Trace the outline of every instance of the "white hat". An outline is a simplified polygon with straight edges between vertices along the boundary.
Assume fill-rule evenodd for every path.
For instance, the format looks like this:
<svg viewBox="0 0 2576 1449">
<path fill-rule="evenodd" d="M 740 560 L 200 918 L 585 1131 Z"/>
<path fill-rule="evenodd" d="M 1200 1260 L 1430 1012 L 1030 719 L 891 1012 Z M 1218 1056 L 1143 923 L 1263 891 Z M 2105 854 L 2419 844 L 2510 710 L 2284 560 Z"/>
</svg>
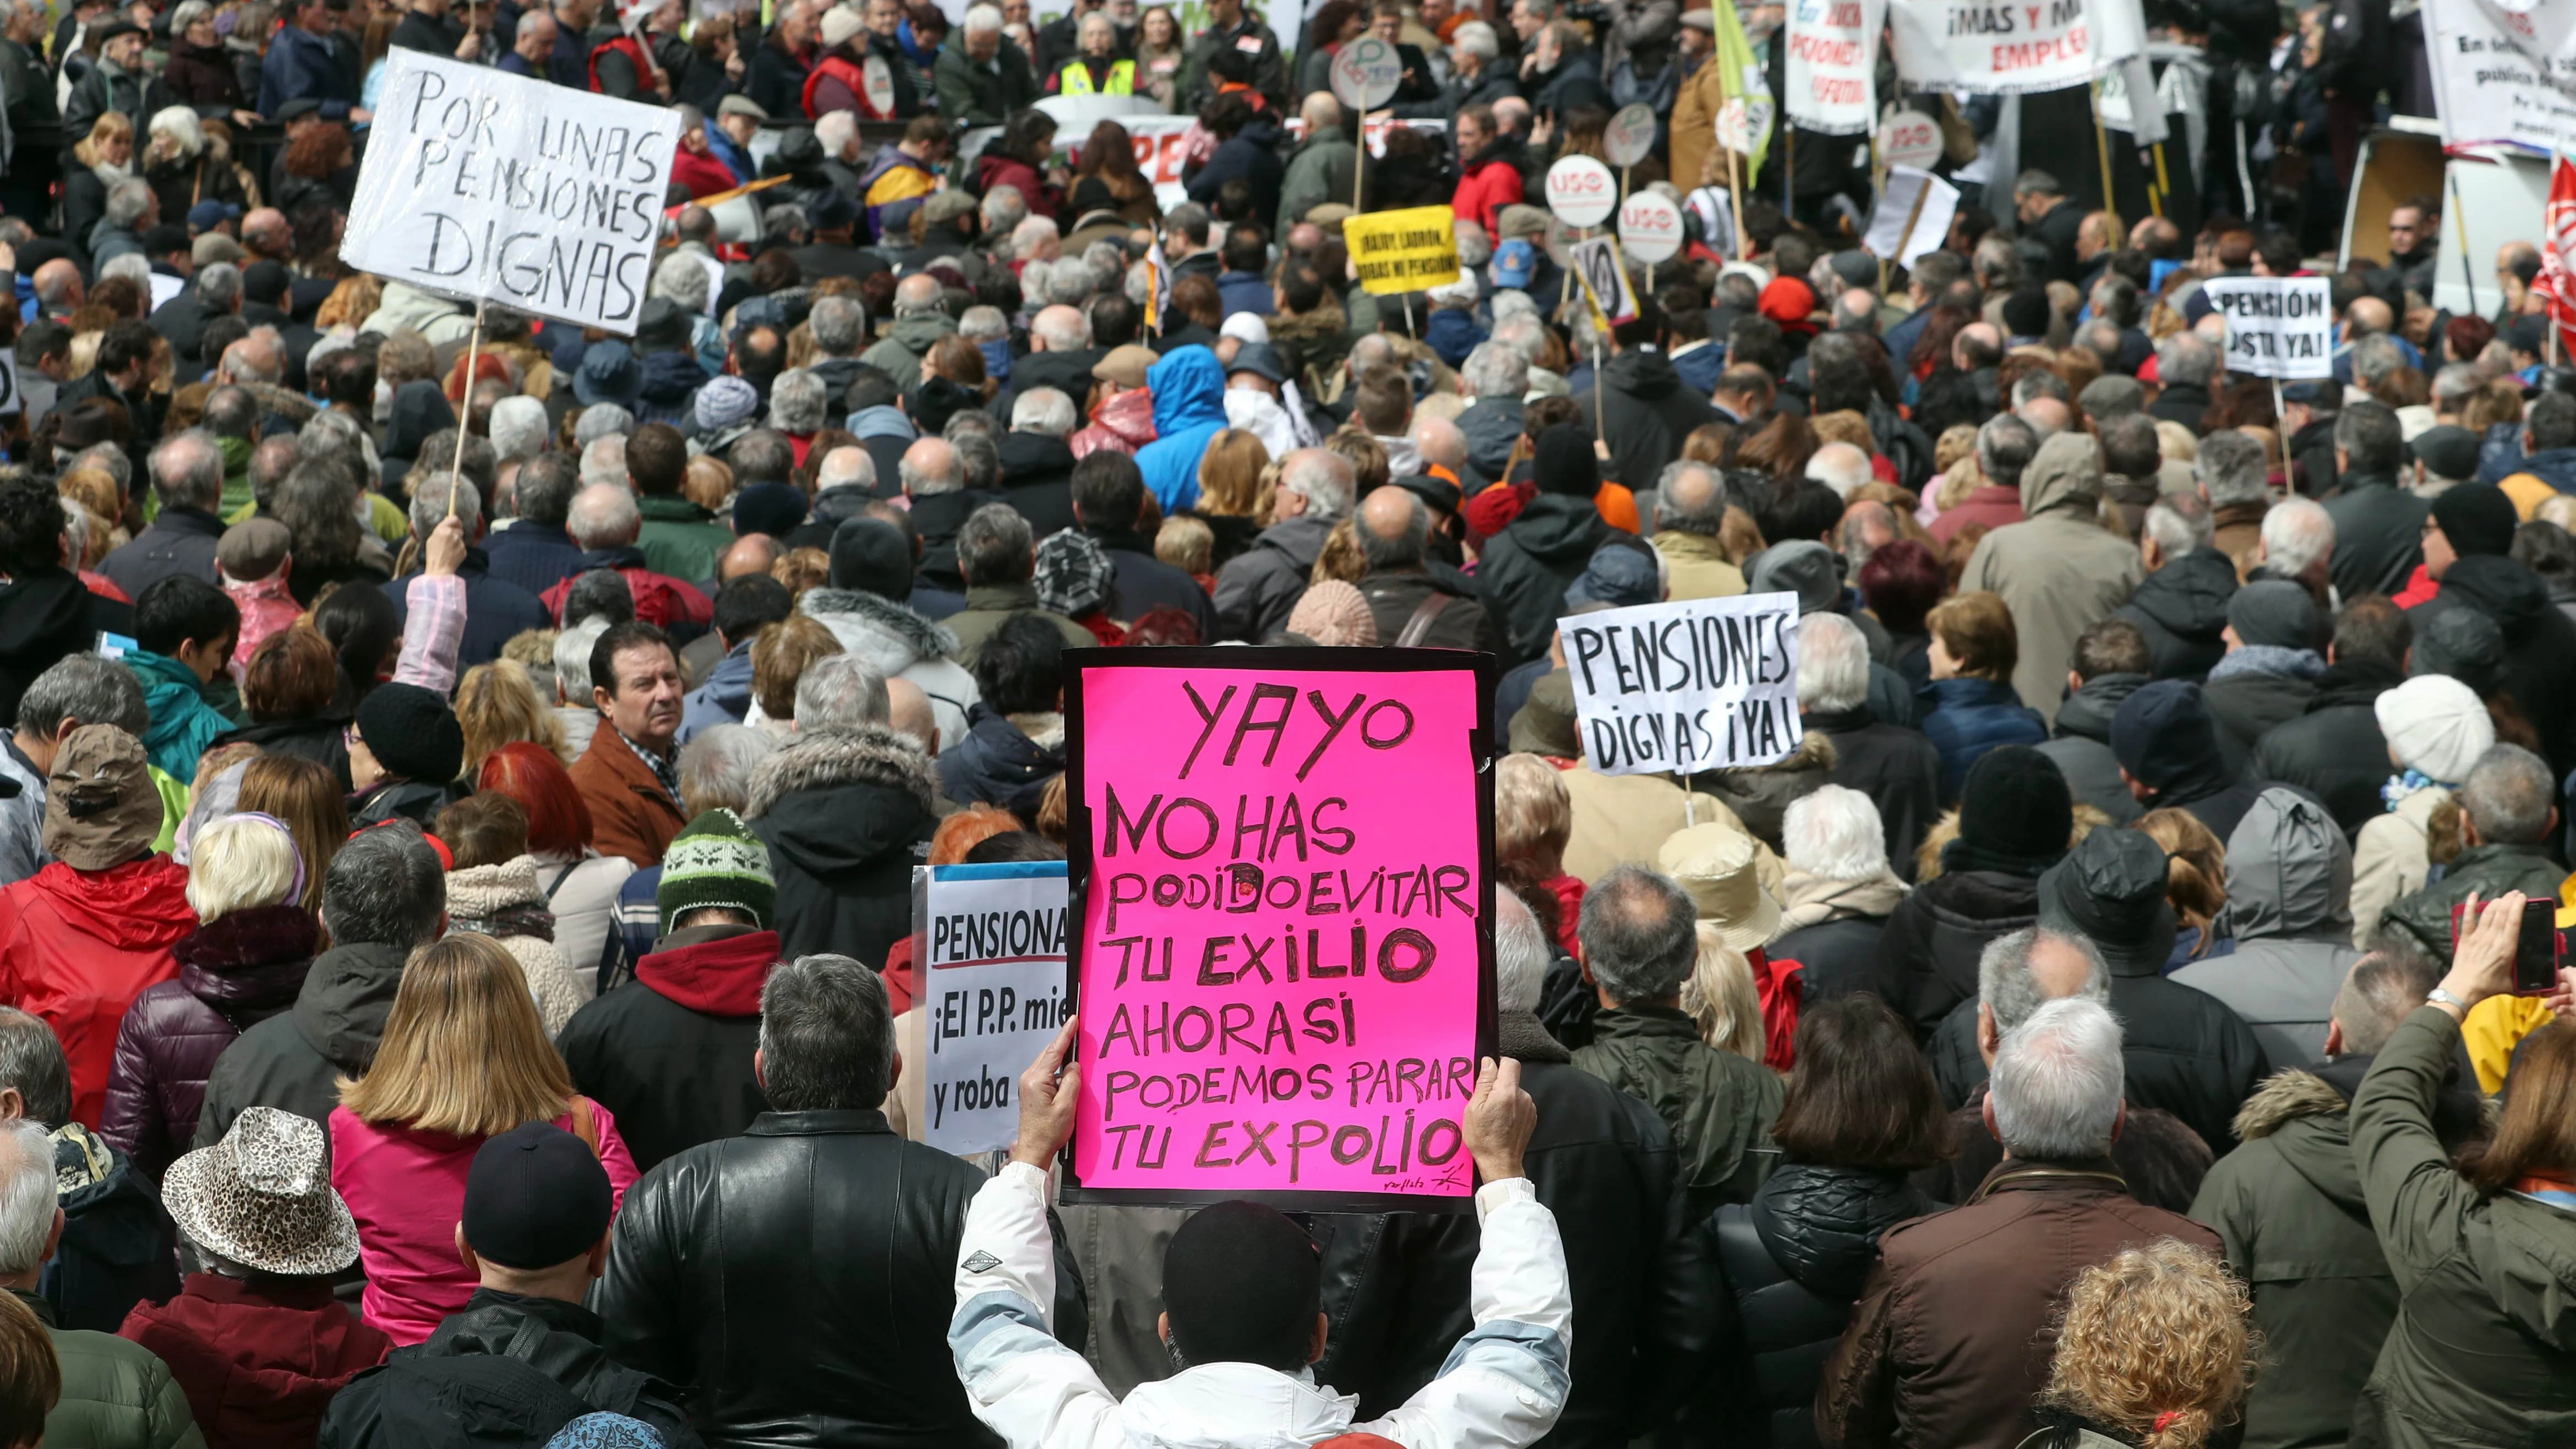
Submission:
<svg viewBox="0 0 2576 1449">
<path fill-rule="evenodd" d="M 1236 338 L 1246 343 L 1268 344 L 1271 340 L 1266 322 L 1259 314 L 1248 312 L 1237 312 L 1226 317 L 1221 325 L 1220 336 Z"/>
<path fill-rule="evenodd" d="M 864 28 L 864 23 L 859 13 L 845 5 L 835 5 L 825 12 L 820 23 L 820 32 L 823 43 L 827 48 L 844 43 Z"/>
<path fill-rule="evenodd" d="M 2480 757 L 2496 743 L 2493 722 L 2482 700 L 2466 685 L 2449 675 L 2418 675 L 2376 697 L 2373 713 L 2398 763 L 2438 782 L 2454 785 L 2464 781 Z"/>
</svg>

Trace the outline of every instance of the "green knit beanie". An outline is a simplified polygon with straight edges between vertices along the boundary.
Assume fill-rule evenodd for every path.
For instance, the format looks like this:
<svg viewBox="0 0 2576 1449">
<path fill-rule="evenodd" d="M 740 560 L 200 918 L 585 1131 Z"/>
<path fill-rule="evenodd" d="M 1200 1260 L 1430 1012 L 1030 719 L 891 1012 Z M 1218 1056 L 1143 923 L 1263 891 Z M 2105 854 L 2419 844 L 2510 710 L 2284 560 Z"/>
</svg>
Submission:
<svg viewBox="0 0 2576 1449">
<path fill-rule="evenodd" d="M 663 858 L 662 876 L 655 893 L 661 934 L 670 934 L 675 919 L 692 910 L 715 906 L 745 911 L 763 928 L 770 926 L 776 899 L 776 886 L 767 847 L 732 810 L 718 808 L 697 816 L 674 838 Z"/>
</svg>

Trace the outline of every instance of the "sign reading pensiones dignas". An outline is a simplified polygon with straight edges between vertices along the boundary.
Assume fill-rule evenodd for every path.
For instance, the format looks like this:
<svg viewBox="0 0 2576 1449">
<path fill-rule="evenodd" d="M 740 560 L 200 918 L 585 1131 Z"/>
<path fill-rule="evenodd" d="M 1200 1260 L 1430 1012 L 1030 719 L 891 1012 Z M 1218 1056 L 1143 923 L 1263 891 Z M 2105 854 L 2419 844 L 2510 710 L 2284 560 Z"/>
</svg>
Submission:
<svg viewBox="0 0 2576 1449">
<path fill-rule="evenodd" d="M 1564 617 L 1557 625 L 1573 689 L 1586 764 L 1599 774 L 1683 773 L 1776 763 L 1796 751 L 1803 734 L 1796 696 L 1798 596 L 1780 592 L 1637 606 Z"/>
<path fill-rule="evenodd" d="M 455 297 L 480 298 L 552 318 L 632 336 L 645 298 L 680 126 L 676 110 L 610 99 L 398 47 L 391 52 L 342 249 L 342 259 L 361 270 Z"/>
<path fill-rule="evenodd" d="M 2201 284 L 2213 307 L 2227 322 L 2225 369 L 2247 375 L 2285 380 L 2331 376 L 2335 329 L 2329 280 L 2321 277 L 2263 278 L 2213 278 Z"/>
<path fill-rule="evenodd" d="M 1480 1055 L 1493 1054 L 1491 658 L 1452 651 L 1294 648 L 1082 652 L 1067 693 L 1080 1087 L 1067 1179 L 1069 1201 L 1193 1204 L 1240 1196 L 1308 1210 L 1466 1210 L 1475 1183 L 1463 1131 Z"/>
<path fill-rule="evenodd" d="M 1008 1148 L 1017 1135 L 1018 1078 L 1051 1041 L 1072 1010 L 1065 970 L 1068 911 L 1066 866 L 1061 860 L 917 867 L 915 872 L 914 957 L 919 993 L 919 1037 L 904 1048 L 917 1054 L 923 1089 L 923 1140 L 930 1146 L 961 1155 Z"/>
</svg>

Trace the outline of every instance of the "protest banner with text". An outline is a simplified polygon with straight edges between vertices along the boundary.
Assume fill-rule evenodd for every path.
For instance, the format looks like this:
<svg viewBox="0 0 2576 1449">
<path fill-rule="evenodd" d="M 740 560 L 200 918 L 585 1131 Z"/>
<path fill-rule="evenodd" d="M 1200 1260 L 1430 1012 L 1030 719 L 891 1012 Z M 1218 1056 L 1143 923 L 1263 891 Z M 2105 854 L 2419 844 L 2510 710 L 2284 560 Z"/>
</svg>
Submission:
<svg viewBox="0 0 2576 1449">
<path fill-rule="evenodd" d="M 391 51 L 340 255 L 355 268 L 454 297 L 487 299 L 523 311 L 632 336 L 645 300 L 679 131 L 677 111 L 606 98 L 398 47 Z"/>
<path fill-rule="evenodd" d="M 2137 0 L 1888 0 L 1888 16 L 1898 73 L 1908 90 L 1957 90 L 1975 93 L 2032 93 L 2085 84 L 2145 47 L 2143 19 Z"/>
<path fill-rule="evenodd" d="M 2244 375 L 2285 380 L 2331 376 L 2335 328 L 2329 279 L 2321 277 L 2265 278 L 2213 278 L 2203 283 L 2204 291 L 2228 325 L 2224 368 Z"/>
<path fill-rule="evenodd" d="M 1456 248 L 1454 211 L 1446 204 L 1353 215 L 1342 224 L 1352 266 L 1366 291 L 1373 295 L 1390 295 L 1423 291 L 1455 283 L 1461 272 Z"/>
<path fill-rule="evenodd" d="M 1867 134 L 1878 119 L 1875 80 L 1879 36 L 1883 28 L 1885 0 L 1797 0 L 1788 8 L 1784 106 L 1790 122 L 1813 131 L 1836 135 Z"/>
<path fill-rule="evenodd" d="M 1004 1149 L 1017 1137 L 1018 1078 L 1047 1046 L 1072 1010 L 1065 970 L 1068 915 L 1067 870 L 1063 861 L 920 866 L 915 871 L 914 958 L 920 1008 L 920 1037 L 904 1047 L 916 1056 L 923 1082 L 923 1140 L 930 1146 L 961 1155 Z"/>
<path fill-rule="evenodd" d="M 2508 7 L 2489 0 L 2453 0 L 2423 8 L 2427 55 L 2443 142 L 2447 147 L 2506 144 L 2541 152 L 2576 149 L 2576 0 L 2522 0 Z"/>
<path fill-rule="evenodd" d="M 1067 696 L 1080 1084 L 1067 1191 L 1069 1201 L 1192 1204 L 1239 1196 L 1311 1210 L 1467 1210 L 1474 1176 L 1462 1133 L 1480 1055 L 1494 1051 L 1490 660 L 1442 650 L 1174 648 L 1079 652 Z"/>
<path fill-rule="evenodd" d="M 1558 626 L 1573 688 L 1586 764 L 1600 775 L 1691 772 L 1777 763 L 1795 751 L 1803 735 L 1796 695 L 1798 596 L 1777 592 L 1636 606 L 1561 618 Z"/>
</svg>

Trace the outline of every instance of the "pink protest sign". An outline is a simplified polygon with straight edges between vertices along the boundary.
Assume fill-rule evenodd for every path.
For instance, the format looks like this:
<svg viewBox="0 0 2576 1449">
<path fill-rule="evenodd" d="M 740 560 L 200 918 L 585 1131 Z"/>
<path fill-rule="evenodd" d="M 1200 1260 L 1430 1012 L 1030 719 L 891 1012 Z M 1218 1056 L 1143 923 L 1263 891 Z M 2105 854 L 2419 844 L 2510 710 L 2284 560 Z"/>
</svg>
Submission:
<svg viewBox="0 0 2576 1449">
<path fill-rule="evenodd" d="M 1461 1132 L 1479 1055 L 1493 1052 L 1490 718 L 1478 655 L 1429 650 L 1166 648 L 1083 652 L 1067 697 L 1075 891 L 1080 904 L 1070 966 L 1078 984 L 1080 1091 L 1067 1196 L 1079 1201 L 1191 1203 L 1243 1196 L 1308 1209 L 1466 1209 L 1475 1183 Z"/>
</svg>

